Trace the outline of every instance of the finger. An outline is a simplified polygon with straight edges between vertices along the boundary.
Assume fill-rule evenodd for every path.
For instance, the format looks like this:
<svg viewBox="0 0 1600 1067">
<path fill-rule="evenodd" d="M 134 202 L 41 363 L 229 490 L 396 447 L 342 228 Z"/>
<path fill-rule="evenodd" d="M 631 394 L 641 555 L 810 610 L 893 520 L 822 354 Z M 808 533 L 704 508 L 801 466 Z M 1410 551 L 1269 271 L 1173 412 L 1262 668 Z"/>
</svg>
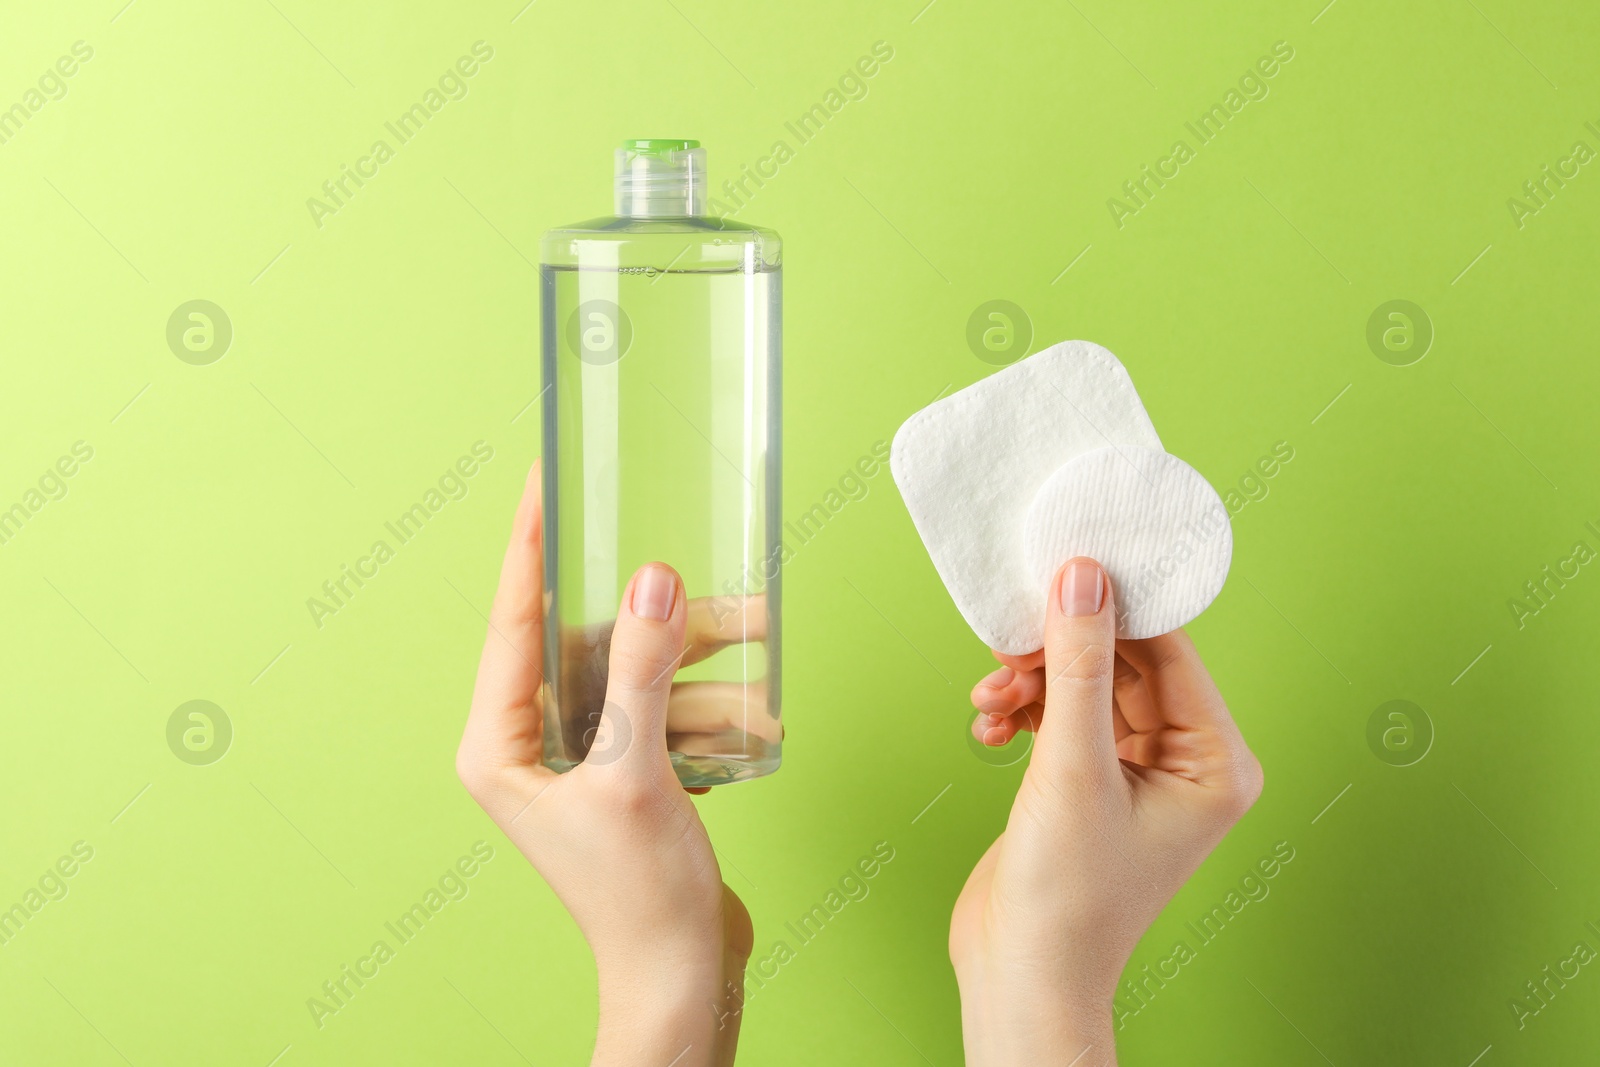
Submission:
<svg viewBox="0 0 1600 1067">
<path fill-rule="evenodd" d="M 539 767 L 542 756 L 542 727 L 541 714 L 543 607 L 541 464 L 536 461 L 529 471 L 502 566 L 500 581 L 492 606 L 469 715 L 461 745 L 463 759 Z"/>
<path fill-rule="evenodd" d="M 687 650 L 681 665 L 685 666 L 699 662 L 732 645 L 766 640 L 768 628 L 767 599 L 764 593 L 745 597 L 710 597 L 696 598 L 688 602 L 685 644 Z"/>
<path fill-rule="evenodd" d="M 991 730 L 1003 725 L 1007 719 L 1019 710 L 1018 704 L 1004 695 L 1004 685 L 997 690 L 992 690 L 985 683 L 996 680 L 1009 685 L 1013 673 L 1009 667 L 991 674 L 974 686 L 971 696 L 972 701 L 978 712 L 968 726 L 975 739 L 985 744 L 1005 744 L 1014 733 L 996 733 L 992 742 L 988 735 Z"/>
<path fill-rule="evenodd" d="M 1115 748 L 1112 681 L 1115 661 L 1115 606 L 1106 576 L 1096 561 L 1080 556 L 1067 562 L 1058 572 L 1047 603 L 1045 640 L 1046 674 L 1045 716 L 1039 729 L 1032 766 L 1048 774 L 1065 776 L 1069 780 L 1101 780 L 1120 771 Z"/>
<path fill-rule="evenodd" d="M 1115 702 L 1129 725 L 1141 732 L 1155 732 L 1165 725 L 1150 689 L 1139 672 L 1123 655 L 1122 648 L 1126 642 L 1119 641 L 1116 666 L 1113 675 L 1113 689 Z"/>
<path fill-rule="evenodd" d="M 687 609 L 681 579 L 669 565 L 650 562 L 636 572 L 624 592 L 610 646 L 608 685 L 598 728 L 607 740 L 603 762 L 592 755 L 584 761 L 631 770 L 672 773 L 666 747 L 667 703 L 673 675 L 684 654 L 683 639 Z"/>
<path fill-rule="evenodd" d="M 1003 708 L 1011 710 L 1019 709 L 1042 699 L 1045 691 L 1045 674 L 1043 669 L 1018 671 L 1010 667 L 1003 667 L 980 680 L 974 687 L 971 695 L 972 705 L 993 713 Z"/>
<path fill-rule="evenodd" d="M 971 729 L 975 738 L 985 745 L 994 746 L 1009 743 L 1019 731 L 1032 729 L 1044 712 L 1041 701 L 1045 691 L 1043 669 L 1018 671 L 1010 667 L 1002 667 L 978 682 L 971 692 L 972 704 L 982 712 L 972 721 Z"/>
<path fill-rule="evenodd" d="M 1122 745 L 1125 739 L 1136 734 L 1128 722 L 1122 710 L 1117 704 L 1114 697 L 1113 704 L 1113 735 L 1118 748 L 1119 758 L 1121 757 Z"/>
<path fill-rule="evenodd" d="M 681 735 L 713 735 L 735 730 L 755 739 L 775 744 L 782 740 L 782 725 L 767 712 L 767 685 L 764 681 L 748 684 L 724 681 L 674 682 L 669 693 L 667 728 L 669 743 L 675 751 L 679 750 L 674 741 Z"/>
<path fill-rule="evenodd" d="M 1132 733 L 1118 741 L 1118 757 L 1127 763 L 1141 767 L 1168 771 L 1170 773 L 1178 773 L 1177 769 L 1168 765 L 1170 761 L 1166 760 L 1166 735 L 1159 733 Z"/>
<path fill-rule="evenodd" d="M 1020 733 L 1035 731 L 1042 720 L 1044 709 L 1042 703 L 1034 703 L 1007 714 L 984 713 L 977 716 L 971 726 L 974 737 L 982 743 L 992 747 L 1007 744 Z"/>
<path fill-rule="evenodd" d="M 1249 794 L 1259 794 L 1261 770 L 1189 636 L 1180 630 L 1156 638 L 1124 642 L 1123 654 L 1138 671 L 1159 715 L 1184 743 L 1163 741 L 1162 759 L 1172 756 L 1199 782 Z"/>
<path fill-rule="evenodd" d="M 1208 671 L 1188 635 L 1182 629 L 1154 638 L 1118 642 L 1118 653 L 1139 673 L 1142 683 L 1153 699 L 1153 704 L 1163 723 L 1184 729 L 1235 728 L 1232 718 Z"/>
<path fill-rule="evenodd" d="M 991 649 L 991 654 L 997 661 L 1018 671 L 1033 670 L 1042 668 L 1045 662 L 1045 658 L 1043 649 L 1020 655 L 1004 653 Z"/>
<path fill-rule="evenodd" d="M 1044 704 L 1034 703 L 1009 714 L 993 713 L 980 714 L 972 723 L 972 731 L 976 739 L 987 745 L 1004 745 L 1020 733 L 1036 731 L 1044 716 Z M 1142 750 L 1129 748 L 1124 742 L 1126 738 L 1140 736 L 1131 728 L 1120 710 L 1113 704 L 1113 732 L 1119 758 L 1130 761 L 1129 752 Z"/>
</svg>

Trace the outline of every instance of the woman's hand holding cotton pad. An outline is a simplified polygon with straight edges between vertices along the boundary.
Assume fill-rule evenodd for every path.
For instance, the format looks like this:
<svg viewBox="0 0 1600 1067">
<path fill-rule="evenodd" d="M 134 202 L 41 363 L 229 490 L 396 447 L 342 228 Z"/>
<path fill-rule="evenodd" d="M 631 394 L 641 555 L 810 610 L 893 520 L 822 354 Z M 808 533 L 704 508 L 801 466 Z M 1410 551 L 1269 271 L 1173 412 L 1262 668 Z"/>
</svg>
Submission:
<svg viewBox="0 0 1600 1067">
<path fill-rule="evenodd" d="M 998 652 L 1020 656 L 1043 647 L 1044 598 L 1058 567 L 1074 556 L 1094 557 L 1111 576 L 1118 605 L 1118 638 L 1146 638 L 1171 631 L 1195 618 L 1221 591 L 1231 559 L 1231 531 L 1225 506 L 1203 476 L 1163 449 L 1127 372 L 1111 352 L 1087 341 L 1067 341 L 1033 355 L 912 415 L 897 432 L 891 454 L 892 474 L 933 563 L 964 618 L 983 641 Z"/>
</svg>

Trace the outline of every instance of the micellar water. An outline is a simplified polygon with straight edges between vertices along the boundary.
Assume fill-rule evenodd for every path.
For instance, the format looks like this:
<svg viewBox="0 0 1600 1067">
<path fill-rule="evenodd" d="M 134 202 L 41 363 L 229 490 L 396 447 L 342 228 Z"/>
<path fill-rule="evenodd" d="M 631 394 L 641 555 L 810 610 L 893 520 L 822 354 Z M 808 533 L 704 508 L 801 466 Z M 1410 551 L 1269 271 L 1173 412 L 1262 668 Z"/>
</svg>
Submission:
<svg viewBox="0 0 1600 1067">
<path fill-rule="evenodd" d="M 545 764 L 562 772 L 588 759 L 614 759 L 634 738 L 597 736 L 604 704 L 611 630 L 625 585 L 641 564 L 660 559 L 681 572 L 689 599 L 686 650 L 672 681 L 666 744 L 684 786 L 713 785 L 769 774 L 780 763 L 782 731 L 779 712 L 781 241 L 774 231 L 705 215 L 705 151 L 693 140 L 635 140 L 616 151 L 615 215 L 552 230 L 543 237 L 541 273 L 546 606 L 544 720 Z"/>
</svg>

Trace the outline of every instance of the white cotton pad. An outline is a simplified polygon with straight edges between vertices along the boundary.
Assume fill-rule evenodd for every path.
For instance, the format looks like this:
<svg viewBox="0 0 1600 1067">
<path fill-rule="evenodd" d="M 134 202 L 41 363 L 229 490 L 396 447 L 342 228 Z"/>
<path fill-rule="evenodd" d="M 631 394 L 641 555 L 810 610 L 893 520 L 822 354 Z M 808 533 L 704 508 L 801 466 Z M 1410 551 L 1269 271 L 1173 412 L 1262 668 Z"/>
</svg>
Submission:
<svg viewBox="0 0 1600 1067">
<path fill-rule="evenodd" d="M 1224 584 L 1232 557 L 1231 529 L 1223 502 L 1204 477 L 1180 459 L 1161 451 L 1107 447 L 1080 455 L 1058 468 L 1039 490 L 1022 525 L 1023 550 L 1035 583 L 1035 599 L 1042 603 L 1061 564 L 1078 555 L 1096 559 L 1110 576 L 1117 604 L 1118 637 L 1136 639 L 1165 634 L 1194 619 L 1212 602 Z"/>
<path fill-rule="evenodd" d="M 1001 653 L 1024 654 L 1041 648 L 1045 598 L 1022 550 L 1024 520 L 1040 488 L 1063 464 L 1087 452 L 1108 446 L 1160 451 L 1162 445 L 1125 369 L 1110 351 L 1086 341 L 1067 341 L 1035 354 L 915 413 L 898 430 L 891 451 L 891 472 L 936 569 L 966 621 L 984 642 Z"/>
</svg>

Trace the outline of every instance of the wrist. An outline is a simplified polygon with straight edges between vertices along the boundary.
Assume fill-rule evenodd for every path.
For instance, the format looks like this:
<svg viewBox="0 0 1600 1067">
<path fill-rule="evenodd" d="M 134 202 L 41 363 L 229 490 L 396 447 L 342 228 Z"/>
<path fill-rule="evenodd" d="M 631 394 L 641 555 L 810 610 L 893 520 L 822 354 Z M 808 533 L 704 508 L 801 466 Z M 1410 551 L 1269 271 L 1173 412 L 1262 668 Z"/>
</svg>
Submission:
<svg viewBox="0 0 1600 1067">
<path fill-rule="evenodd" d="M 601 975 L 598 1030 L 593 1065 L 628 1065 L 644 1063 L 672 1063 L 677 1067 L 715 1064 L 715 1049 L 718 1033 L 717 1019 L 712 1009 L 715 981 L 697 976 L 675 982 L 656 976 L 617 976 L 609 978 Z"/>
<path fill-rule="evenodd" d="M 623 964 L 599 963 L 599 1030 L 592 1064 L 598 1066 L 670 1063 L 677 1067 L 707 1067 L 732 1059 L 722 1053 L 737 1036 L 741 1002 L 736 992 L 742 986 L 742 973 L 726 974 L 724 960 L 698 956 L 691 958 L 633 960 Z"/>
<path fill-rule="evenodd" d="M 1115 1054 L 1112 1003 L 1115 985 L 1093 981 L 1065 981 L 1058 975 L 1030 975 L 1014 969 L 997 978 L 971 969 L 957 970 L 967 1067 L 1025 1063 L 1051 1067 L 1115 1067 Z"/>
</svg>

